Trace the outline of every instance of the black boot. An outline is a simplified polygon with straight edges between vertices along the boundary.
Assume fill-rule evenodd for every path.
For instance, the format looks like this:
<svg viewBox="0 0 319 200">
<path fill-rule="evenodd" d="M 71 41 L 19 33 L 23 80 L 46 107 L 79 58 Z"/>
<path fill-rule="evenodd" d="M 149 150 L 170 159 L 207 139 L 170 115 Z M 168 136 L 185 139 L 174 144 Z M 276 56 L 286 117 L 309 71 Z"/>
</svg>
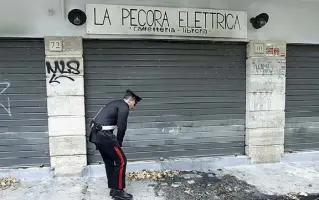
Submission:
<svg viewBox="0 0 319 200">
<path fill-rule="evenodd" d="M 123 190 L 121 190 L 111 189 L 110 192 L 110 196 L 116 199 L 131 200 L 133 197 L 134 196 L 128 193 Z"/>
</svg>

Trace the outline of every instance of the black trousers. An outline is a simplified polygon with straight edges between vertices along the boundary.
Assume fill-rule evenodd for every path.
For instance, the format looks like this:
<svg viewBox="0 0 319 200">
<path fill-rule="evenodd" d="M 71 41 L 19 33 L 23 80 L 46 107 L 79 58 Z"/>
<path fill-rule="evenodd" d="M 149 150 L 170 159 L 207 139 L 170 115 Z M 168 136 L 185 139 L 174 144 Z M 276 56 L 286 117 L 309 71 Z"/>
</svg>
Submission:
<svg viewBox="0 0 319 200">
<path fill-rule="evenodd" d="M 116 145 L 108 144 L 107 145 L 103 144 L 96 144 L 97 148 L 99 151 L 105 164 L 106 173 L 108 181 L 108 188 L 115 189 L 120 189 L 118 190 L 124 189 L 126 184 L 125 181 L 126 167 L 127 163 L 127 159 L 124 153 L 120 147 Z"/>
</svg>

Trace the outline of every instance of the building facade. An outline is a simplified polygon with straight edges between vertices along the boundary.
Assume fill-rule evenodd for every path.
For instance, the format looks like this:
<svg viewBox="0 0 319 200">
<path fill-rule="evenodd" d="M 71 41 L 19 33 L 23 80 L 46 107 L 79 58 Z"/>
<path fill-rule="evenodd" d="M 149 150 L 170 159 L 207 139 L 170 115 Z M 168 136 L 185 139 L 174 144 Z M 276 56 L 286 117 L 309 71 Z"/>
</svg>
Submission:
<svg viewBox="0 0 319 200">
<path fill-rule="evenodd" d="M 18 0 L 8 1 L 2 0 L 0 27 L 0 78 L 1 92 L 0 113 L 1 119 L 0 168 L 51 167 L 56 175 L 79 174 L 88 166 L 97 165 L 103 161 L 92 144 L 87 142 L 90 121 L 101 107 L 111 100 L 121 98 L 128 87 L 139 94 L 144 100 L 130 113 L 128 127 L 123 148 L 130 162 L 155 161 L 170 159 L 212 157 L 246 157 L 250 163 L 267 163 L 280 162 L 284 155 L 301 152 L 317 152 L 319 141 L 318 89 L 317 66 L 319 59 L 319 39 L 314 19 L 319 15 L 315 8 L 319 5 L 319 1 L 294 0 L 264 1 L 243 0 L 239 1 L 200 0 L 195 2 L 185 1 L 121 1 L 35 0 L 24 6 Z M 256 21 L 256 16 L 267 20 L 265 24 Z"/>
</svg>

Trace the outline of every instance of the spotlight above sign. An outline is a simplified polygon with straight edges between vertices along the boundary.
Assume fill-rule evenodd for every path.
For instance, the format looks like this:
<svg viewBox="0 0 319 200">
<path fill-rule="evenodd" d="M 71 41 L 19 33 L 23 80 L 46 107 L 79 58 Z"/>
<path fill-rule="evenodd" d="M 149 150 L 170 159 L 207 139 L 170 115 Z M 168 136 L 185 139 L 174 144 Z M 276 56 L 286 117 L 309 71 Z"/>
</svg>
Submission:
<svg viewBox="0 0 319 200">
<path fill-rule="evenodd" d="M 259 29 L 266 25 L 268 23 L 269 19 L 269 15 L 266 13 L 262 13 L 258 15 L 257 16 L 250 19 L 250 21 L 252 25 L 255 29 Z"/>
<path fill-rule="evenodd" d="M 69 22 L 76 26 L 80 26 L 84 24 L 86 22 L 87 18 L 86 14 L 81 10 L 79 9 L 74 9 L 70 11 L 69 10 L 68 17 Z"/>
<path fill-rule="evenodd" d="M 110 35 L 134 35 L 157 36 L 178 36 L 183 37 L 188 36 L 192 37 L 215 38 L 228 38 L 247 39 L 247 13 L 243 11 L 216 10 L 208 9 L 184 8 L 155 7 L 137 6 L 114 5 L 94 4 L 88 4 L 86 7 L 87 20 L 86 25 L 87 34 Z"/>
</svg>

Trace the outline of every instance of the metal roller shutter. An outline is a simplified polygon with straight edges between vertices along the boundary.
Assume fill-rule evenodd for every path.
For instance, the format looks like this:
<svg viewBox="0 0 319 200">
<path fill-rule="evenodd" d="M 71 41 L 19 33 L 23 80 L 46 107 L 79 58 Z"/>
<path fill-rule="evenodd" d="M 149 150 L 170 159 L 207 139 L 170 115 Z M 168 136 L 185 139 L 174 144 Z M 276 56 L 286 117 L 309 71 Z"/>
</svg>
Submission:
<svg viewBox="0 0 319 200">
<path fill-rule="evenodd" d="M 319 45 L 287 45 L 287 64 L 286 87 L 286 115 L 285 138 L 285 151 L 300 151 L 319 150 L 319 64 Z"/>
<path fill-rule="evenodd" d="M 244 154 L 245 86 L 245 44 L 190 42 L 146 41 L 108 41 L 88 40 L 84 41 L 85 85 L 87 126 L 98 110 L 112 99 L 122 98 L 126 89 L 130 88 L 145 99 L 130 113 L 128 127 L 123 148 L 129 160 L 155 159 L 161 157 L 169 157 L 221 155 Z M 88 143 L 88 163 L 95 163 L 102 160 L 93 145 Z"/>
<path fill-rule="evenodd" d="M 49 151 L 47 106 L 46 105 L 46 80 L 44 63 L 45 57 L 44 44 L 43 39 L 39 40 L 17 40 L 1 39 L 0 42 L 0 130 L 0 167 L 9 167 L 39 166 L 43 165 L 45 166 L 50 164 Z"/>
</svg>

